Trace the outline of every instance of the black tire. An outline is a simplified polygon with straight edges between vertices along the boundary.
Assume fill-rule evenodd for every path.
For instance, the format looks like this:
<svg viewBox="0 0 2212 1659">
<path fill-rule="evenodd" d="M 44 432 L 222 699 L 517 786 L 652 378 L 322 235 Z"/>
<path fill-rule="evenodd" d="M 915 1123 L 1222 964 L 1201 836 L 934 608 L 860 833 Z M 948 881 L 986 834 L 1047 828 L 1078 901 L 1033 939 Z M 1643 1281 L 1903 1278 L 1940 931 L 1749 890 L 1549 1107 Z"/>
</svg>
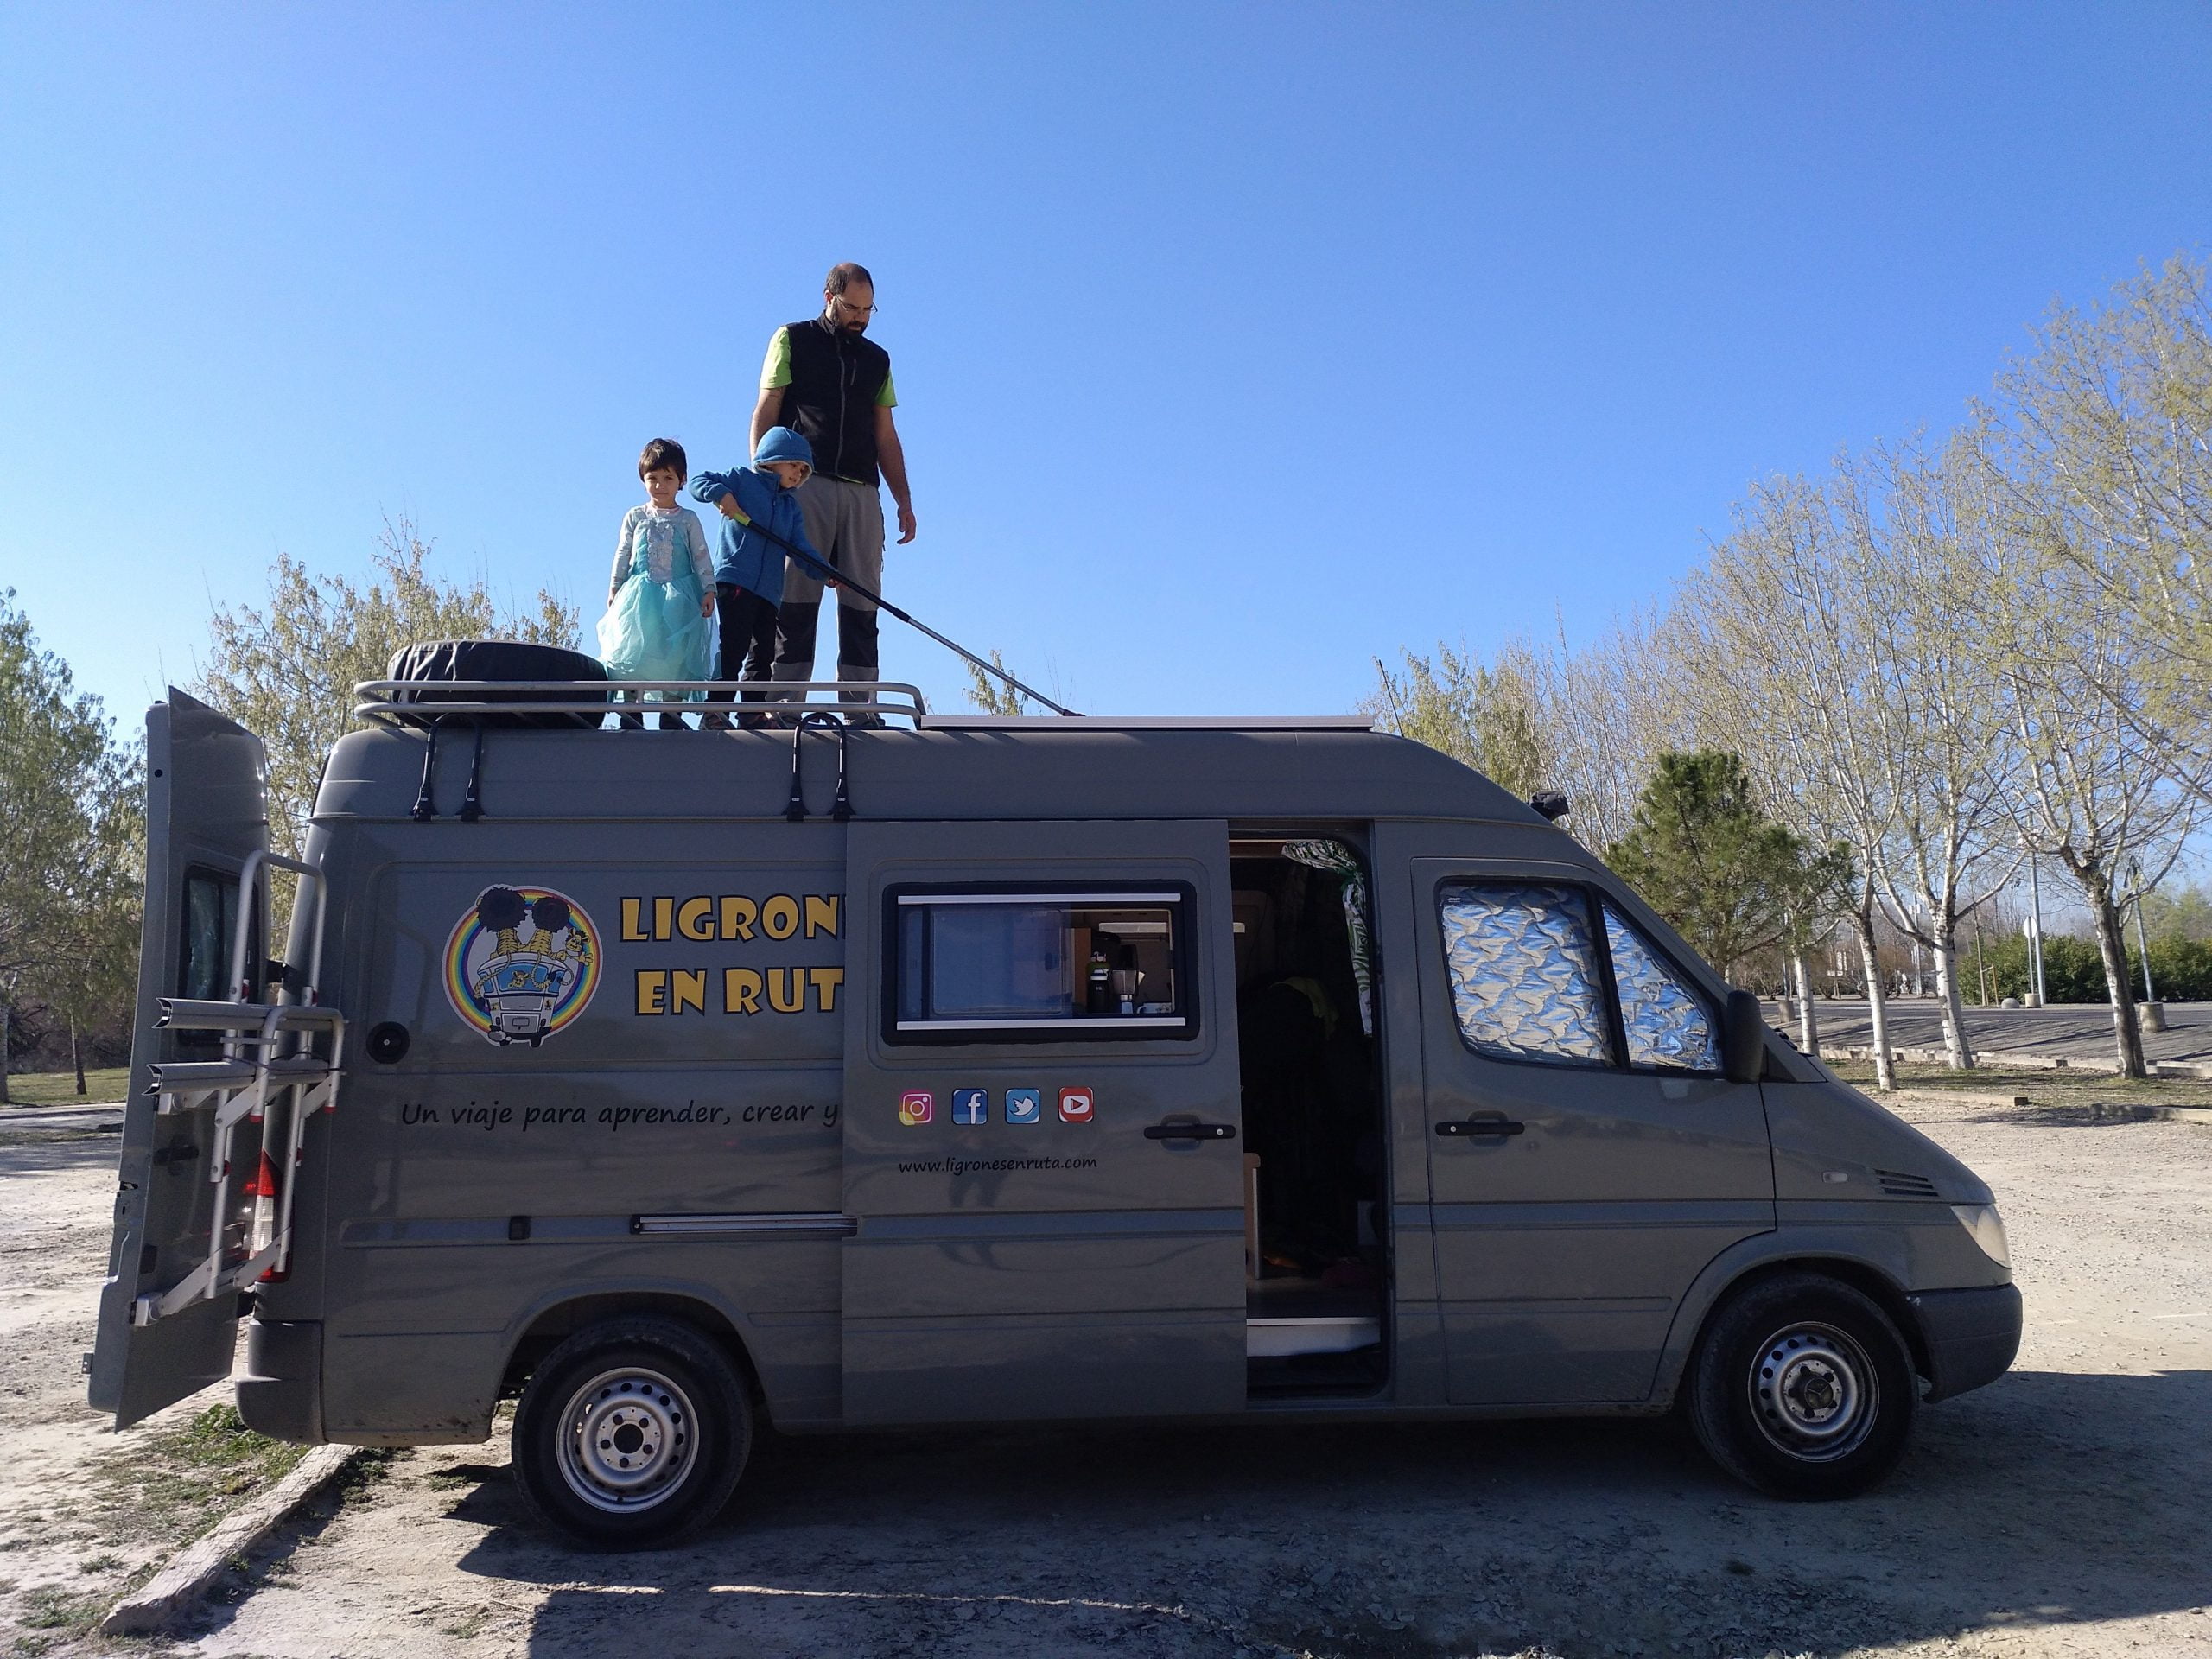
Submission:
<svg viewBox="0 0 2212 1659">
<path fill-rule="evenodd" d="M 1684 1382 L 1684 1412 L 1700 1446 L 1723 1470 L 1769 1495 L 1794 1499 L 1830 1499 L 1854 1495 L 1874 1486 L 1893 1469 L 1906 1447 L 1919 1391 L 1909 1349 L 1893 1321 L 1873 1300 L 1840 1281 L 1810 1273 L 1789 1273 L 1758 1281 L 1731 1295 L 1710 1319 Z"/>
<path fill-rule="evenodd" d="M 545 1524 L 592 1548 L 620 1549 L 671 1545 L 704 1528 L 724 1509 L 751 1453 L 754 1416 L 747 1389 L 726 1356 L 695 1328 L 671 1319 L 640 1316 L 613 1319 L 586 1328 L 564 1339 L 537 1366 L 517 1410 L 512 1433 L 512 1465 L 522 1496 L 533 1515 Z"/>
</svg>

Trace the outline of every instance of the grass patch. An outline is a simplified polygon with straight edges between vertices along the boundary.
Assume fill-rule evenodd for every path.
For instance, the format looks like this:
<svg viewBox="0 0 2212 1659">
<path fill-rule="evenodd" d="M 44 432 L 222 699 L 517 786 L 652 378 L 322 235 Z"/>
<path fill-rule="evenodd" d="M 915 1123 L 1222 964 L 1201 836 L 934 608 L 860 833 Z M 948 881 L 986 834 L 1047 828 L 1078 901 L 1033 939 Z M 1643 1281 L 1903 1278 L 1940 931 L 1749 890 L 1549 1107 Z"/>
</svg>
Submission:
<svg viewBox="0 0 2212 1659">
<path fill-rule="evenodd" d="M 107 1599 L 99 1593 L 75 1593 L 44 1586 L 24 1592 L 19 1599 L 18 1622 L 26 1630 L 54 1633 L 49 1638 L 33 1637 L 16 1643 L 18 1652 L 41 1652 L 54 1641 L 79 1636 L 89 1630 L 104 1612 Z"/>
<path fill-rule="evenodd" d="M 2098 1103 L 2212 1107 L 2212 1081 L 2181 1078 L 2129 1079 L 2109 1074 L 2039 1068 L 2007 1068 L 1997 1064 L 1957 1071 L 1938 1063 L 1899 1061 L 1895 1068 L 1901 1089 L 2024 1096 L 2033 1104 L 2084 1106 Z M 1829 1060 L 1826 1063 L 1845 1081 L 1873 1094 L 1874 1070 L 1872 1060 Z"/>
<path fill-rule="evenodd" d="M 181 1547 L 202 1535 L 240 1500 L 267 1487 L 296 1465 L 309 1448 L 268 1439 L 245 1427 L 232 1404 L 210 1407 L 180 1425 L 104 1454 L 93 1477 L 107 1500 L 101 1516 L 111 1540 L 159 1538 Z"/>
<path fill-rule="evenodd" d="M 126 1097 L 129 1073 L 127 1066 L 86 1070 L 87 1093 L 80 1097 L 75 1091 L 74 1071 L 10 1074 L 7 1081 L 10 1104 L 45 1106 L 119 1103 Z"/>
</svg>

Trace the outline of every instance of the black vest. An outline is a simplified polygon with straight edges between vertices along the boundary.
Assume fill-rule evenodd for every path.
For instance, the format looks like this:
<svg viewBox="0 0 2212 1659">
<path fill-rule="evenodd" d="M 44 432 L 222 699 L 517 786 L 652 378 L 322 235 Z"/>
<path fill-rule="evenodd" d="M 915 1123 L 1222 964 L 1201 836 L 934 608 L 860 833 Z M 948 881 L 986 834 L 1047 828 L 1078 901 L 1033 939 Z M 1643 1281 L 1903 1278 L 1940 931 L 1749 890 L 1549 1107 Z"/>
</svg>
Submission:
<svg viewBox="0 0 2212 1659">
<path fill-rule="evenodd" d="M 812 448 L 815 471 L 874 486 L 880 482 L 874 421 L 876 400 L 890 374 L 889 353 L 861 335 L 854 335 L 817 317 L 787 326 L 791 381 L 785 390 L 779 421 L 806 438 Z"/>
</svg>

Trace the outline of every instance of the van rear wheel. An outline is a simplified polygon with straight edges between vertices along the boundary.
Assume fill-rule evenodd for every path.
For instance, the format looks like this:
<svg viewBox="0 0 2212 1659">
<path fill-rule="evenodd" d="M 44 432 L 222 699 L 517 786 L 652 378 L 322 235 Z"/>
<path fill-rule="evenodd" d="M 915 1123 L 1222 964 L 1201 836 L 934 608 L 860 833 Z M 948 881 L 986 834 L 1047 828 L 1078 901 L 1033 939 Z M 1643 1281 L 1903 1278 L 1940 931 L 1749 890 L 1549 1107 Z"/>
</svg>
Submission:
<svg viewBox="0 0 2212 1659">
<path fill-rule="evenodd" d="M 725 1506 L 747 1461 L 753 1440 L 753 1413 L 747 1390 L 727 1358 L 696 1329 L 674 1320 L 639 1316 L 603 1321 L 567 1338 L 537 1367 L 515 1415 L 512 1460 L 522 1496 L 538 1520 L 582 1542 L 604 1549 L 671 1545 L 709 1524 Z"/>
<path fill-rule="evenodd" d="M 1876 1302 L 1847 1284 L 1813 1274 L 1796 1273 L 1759 1281 L 1734 1294 L 1713 1318 L 1692 1363 L 1684 1403 L 1692 1429 L 1707 1452 L 1728 1473 L 1772 1496 L 1802 1499 L 1836 1498 L 1864 1491 L 1885 1478 L 1900 1459 L 1907 1442 L 1917 1395 L 1910 1354 L 1895 1325 Z"/>
</svg>

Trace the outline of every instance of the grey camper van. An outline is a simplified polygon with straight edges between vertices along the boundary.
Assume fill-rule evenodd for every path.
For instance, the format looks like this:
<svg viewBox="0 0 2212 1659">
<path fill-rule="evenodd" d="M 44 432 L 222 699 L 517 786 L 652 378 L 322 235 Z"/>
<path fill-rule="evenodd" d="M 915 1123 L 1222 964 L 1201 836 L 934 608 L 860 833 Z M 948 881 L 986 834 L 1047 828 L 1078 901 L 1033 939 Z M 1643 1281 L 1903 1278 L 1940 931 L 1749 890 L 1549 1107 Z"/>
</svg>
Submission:
<svg viewBox="0 0 2212 1659">
<path fill-rule="evenodd" d="M 546 1523 L 603 1545 L 664 1541 L 706 1523 L 731 1496 L 755 1432 L 1074 1420 L 1264 1421 L 1681 1413 L 1722 1467 L 1768 1493 L 1817 1498 L 1862 1491 L 1899 1459 L 1916 1406 L 1990 1382 L 2015 1355 L 2021 1313 L 1991 1192 L 1969 1169 L 1784 1043 L 1602 864 L 1543 815 L 1446 756 L 1348 719 L 1179 720 L 933 716 L 910 688 L 876 688 L 877 729 L 812 713 L 794 730 L 602 730 L 606 692 L 560 674 L 530 683 L 445 685 L 434 715 L 400 682 L 362 688 L 367 723 L 330 753 L 302 858 L 270 854 L 259 741 L 178 691 L 149 714 L 149 880 L 136 1053 L 91 1398 L 123 1425 L 232 1375 L 236 1325 L 248 1325 L 238 1408 L 255 1428 L 289 1440 L 390 1446 L 484 1440 L 509 1395 L 518 1484 Z M 285 933 L 271 931 L 271 876 L 295 893 Z"/>
</svg>

